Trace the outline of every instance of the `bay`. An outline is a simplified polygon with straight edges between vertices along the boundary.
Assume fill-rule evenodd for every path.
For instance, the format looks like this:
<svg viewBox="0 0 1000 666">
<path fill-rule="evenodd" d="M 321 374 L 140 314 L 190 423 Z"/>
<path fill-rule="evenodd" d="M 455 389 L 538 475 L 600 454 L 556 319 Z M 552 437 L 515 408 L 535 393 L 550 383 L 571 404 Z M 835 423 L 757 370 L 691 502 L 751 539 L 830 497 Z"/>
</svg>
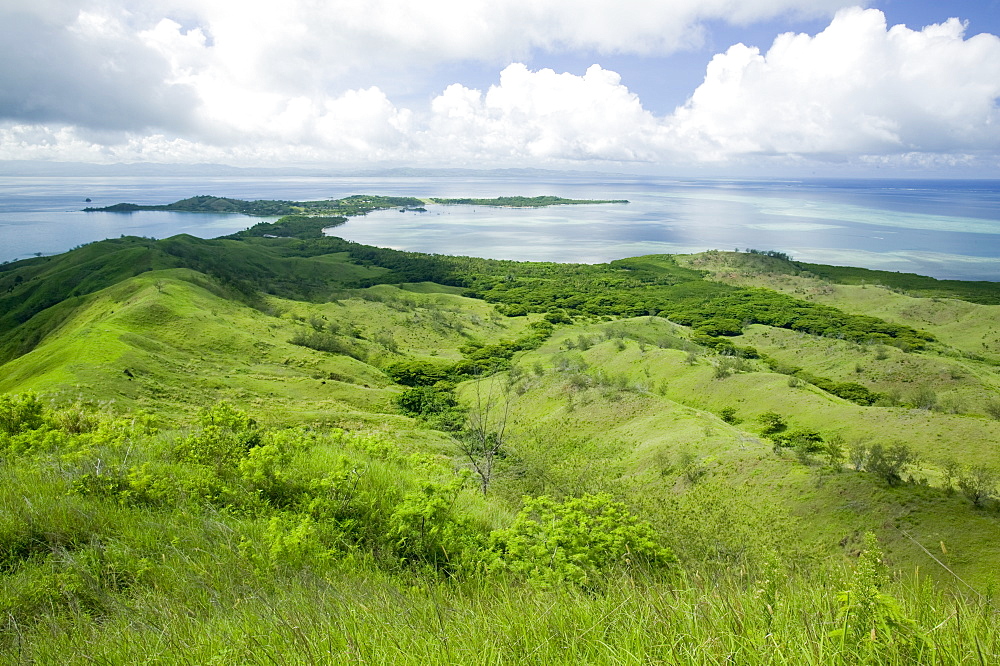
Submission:
<svg viewBox="0 0 1000 666">
<path fill-rule="evenodd" d="M 238 231 L 260 221 L 246 216 L 164 212 L 84 213 L 81 208 L 124 202 L 162 204 L 203 193 L 244 199 L 330 199 L 361 193 L 426 197 L 476 197 L 556 195 L 569 198 L 628 199 L 631 203 L 525 209 L 429 205 L 426 212 L 376 211 L 329 231 L 348 240 L 396 249 L 508 259 L 594 263 L 649 253 L 683 253 L 714 249 L 779 249 L 799 260 L 919 273 L 941 278 L 1000 280 L 1000 181 L 918 180 L 696 180 L 637 176 L 603 176 L 546 172 L 533 176 L 472 175 L 459 177 L 120 177 L 0 178 L 0 261 L 61 252 L 81 244 L 124 234 L 160 238 L 182 233 L 208 238 Z"/>
</svg>

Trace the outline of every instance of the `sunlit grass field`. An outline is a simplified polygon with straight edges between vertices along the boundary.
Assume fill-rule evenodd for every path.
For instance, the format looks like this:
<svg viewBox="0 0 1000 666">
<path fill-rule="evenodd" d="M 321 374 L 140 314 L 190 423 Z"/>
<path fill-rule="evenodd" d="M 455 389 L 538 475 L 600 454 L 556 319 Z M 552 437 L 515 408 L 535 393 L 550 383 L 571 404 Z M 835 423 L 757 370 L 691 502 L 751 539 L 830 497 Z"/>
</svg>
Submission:
<svg viewBox="0 0 1000 666">
<path fill-rule="evenodd" d="M 3 364 L 0 370 L 0 660 L 10 663 L 291 664 L 338 663 L 992 664 L 1000 659 L 1000 609 L 995 598 L 1000 527 L 996 481 L 1000 444 L 995 305 L 837 281 L 746 254 L 716 253 L 677 260 L 705 273 L 703 286 L 699 275 L 665 257 L 638 258 L 623 268 L 560 267 L 435 257 L 426 272 L 449 284 L 419 279 L 420 255 L 384 256 L 359 247 L 325 253 L 293 239 L 202 242 L 147 242 L 145 271 L 115 264 L 90 245 L 61 260 L 8 265 L 0 275 Z M 614 298 L 662 287 L 687 299 L 716 298 L 722 282 L 771 290 L 913 328 L 871 342 L 746 321 L 722 336 L 697 321 L 684 326 L 646 304 L 605 315 Z M 848 400 L 822 388 L 851 382 L 868 389 L 873 400 Z M 86 264 L 91 277 L 66 287 L 65 275 Z M 267 272 L 273 290 L 250 288 L 255 271 Z M 462 287 L 454 265 L 477 276 Z M 223 258 L 244 273 L 224 273 Z"/>
</svg>

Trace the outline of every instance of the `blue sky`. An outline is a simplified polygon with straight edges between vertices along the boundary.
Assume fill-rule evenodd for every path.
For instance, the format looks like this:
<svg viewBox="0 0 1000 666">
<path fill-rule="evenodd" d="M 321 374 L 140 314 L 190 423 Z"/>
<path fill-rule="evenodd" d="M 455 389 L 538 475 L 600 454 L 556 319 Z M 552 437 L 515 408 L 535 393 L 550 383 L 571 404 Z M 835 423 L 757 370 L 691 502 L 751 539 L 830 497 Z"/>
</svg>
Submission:
<svg viewBox="0 0 1000 666">
<path fill-rule="evenodd" d="M 0 10 L 0 159 L 95 162 L 227 163 L 240 166 L 421 167 L 541 167 L 685 174 L 808 174 L 1000 177 L 1000 0 L 954 2 L 797 0 L 365 0 L 268 2 L 264 0 L 9 0 Z"/>
<path fill-rule="evenodd" d="M 625 56 L 604 57 L 599 62 L 622 75 L 624 83 L 643 100 L 645 107 L 658 114 L 668 113 L 685 101 L 704 78 L 706 63 L 716 54 L 739 42 L 766 50 L 777 35 L 786 32 L 802 32 L 814 34 L 823 30 L 829 23 L 828 19 L 797 20 L 787 16 L 775 20 L 747 25 L 735 26 L 716 20 L 708 25 L 708 40 L 703 47 L 660 58 Z M 865 6 L 881 9 L 890 25 L 903 24 L 915 29 L 956 16 L 968 21 L 968 35 L 984 32 L 1000 35 L 1000 0 L 957 0 L 953 2 L 922 0 L 897 0 L 870 3 Z M 593 56 L 577 54 L 568 55 L 544 54 L 533 60 L 532 65 L 583 72 Z"/>
</svg>

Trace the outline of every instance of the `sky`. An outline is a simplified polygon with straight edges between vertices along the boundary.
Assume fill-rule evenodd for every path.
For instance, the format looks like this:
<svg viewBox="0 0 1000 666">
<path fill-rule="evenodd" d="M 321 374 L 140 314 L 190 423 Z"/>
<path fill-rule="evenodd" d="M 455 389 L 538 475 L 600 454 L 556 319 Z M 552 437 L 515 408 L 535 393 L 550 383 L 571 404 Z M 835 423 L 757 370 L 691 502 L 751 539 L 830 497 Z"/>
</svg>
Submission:
<svg viewBox="0 0 1000 666">
<path fill-rule="evenodd" d="M 778 174 L 1000 177 L 1000 0 L 890 0 L 863 2 L 836 0 L 262 0 L 5 0 L 0 10 L 0 159 L 99 163 L 156 163 L 357 169 L 386 167 L 551 168 L 685 175 Z"/>
</svg>

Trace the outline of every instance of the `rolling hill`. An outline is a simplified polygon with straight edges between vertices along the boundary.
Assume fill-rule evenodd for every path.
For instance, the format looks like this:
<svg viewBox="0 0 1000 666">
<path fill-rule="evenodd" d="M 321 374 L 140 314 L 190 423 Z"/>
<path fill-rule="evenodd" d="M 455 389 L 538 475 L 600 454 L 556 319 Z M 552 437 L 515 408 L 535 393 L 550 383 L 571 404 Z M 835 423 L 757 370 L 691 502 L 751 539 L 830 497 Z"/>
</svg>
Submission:
<svg viewBox="0 0 1000 666">
<path fill-rule="evenodd" d="M 990 663 L 1000 654 L 994 589 L 1000 529 L 996 472 L 1000 459 L 1000 286 L 799 264 L 776 252 L 640 257 L 597 266 L 484 260 L 376 249 L 316 233 L 330 218 L 299 217 L 261 224 L 227 238 L 115 239 L 0 267 L 0 498 L 1 654 L 15 662 L 286 663 L 487 663 L 839 663 Z"/>
</svg>

